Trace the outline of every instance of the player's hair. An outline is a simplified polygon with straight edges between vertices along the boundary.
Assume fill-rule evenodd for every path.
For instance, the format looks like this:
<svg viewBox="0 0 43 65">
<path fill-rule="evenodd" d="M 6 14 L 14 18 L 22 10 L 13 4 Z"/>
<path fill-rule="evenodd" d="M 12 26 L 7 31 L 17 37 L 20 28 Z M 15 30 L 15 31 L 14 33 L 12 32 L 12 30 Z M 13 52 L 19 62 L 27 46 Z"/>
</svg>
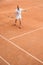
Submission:
<svg viewBox="0 0 43 65">
<path fill-rule="evenodd" d="M 17 5 L 17 9 L 19 10 L 19 5 Z"/>
</svg>

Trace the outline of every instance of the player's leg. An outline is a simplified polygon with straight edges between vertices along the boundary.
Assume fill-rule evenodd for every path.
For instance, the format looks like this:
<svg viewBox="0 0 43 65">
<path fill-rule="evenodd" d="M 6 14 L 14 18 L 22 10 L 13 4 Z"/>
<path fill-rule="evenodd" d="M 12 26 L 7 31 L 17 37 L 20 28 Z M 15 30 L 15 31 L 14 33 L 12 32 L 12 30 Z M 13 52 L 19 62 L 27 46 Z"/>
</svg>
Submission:
<svg viewBox="0 0 43 65">
<path fill-rule="evenodd" d="M 21 19 L 19 19 L 19 27 L 20 29 L 22 24 L 21 23 Z"/>
<path fill-rule="evenodd" d="M 20 27 L 21 25 L 21 19 L 19 19 Z"/>
<path fill-rule="evenodd" d="M 17 21 L 17 19 L 15 19 L 15 21 L 14 25 L 16 25 Z"/>
</svg>

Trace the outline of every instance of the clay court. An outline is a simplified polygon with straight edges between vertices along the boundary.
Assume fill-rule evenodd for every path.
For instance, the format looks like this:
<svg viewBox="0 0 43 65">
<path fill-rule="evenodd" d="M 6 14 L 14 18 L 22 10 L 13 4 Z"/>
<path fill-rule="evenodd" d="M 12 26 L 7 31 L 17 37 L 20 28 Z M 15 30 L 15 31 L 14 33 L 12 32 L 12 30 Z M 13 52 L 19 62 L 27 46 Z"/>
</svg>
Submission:
<svg viewBox="0 0 43 65">
<path fill-rule="evenodd" d="M 0 65 L 43 65 L 43 0 L 0 0 Z M 27 11 L 26 12 L 22 12 L 22 17 L 23 15 L 22 22 L 22 28 L 20 29 L 18 28 L 19 24 L 19 23 L 18 21 L 17 26 L 14 26 L 15 18 L 15 11 L 16 7 L 19 3 L 20 8 L 26 9 Z"/>
</svg>

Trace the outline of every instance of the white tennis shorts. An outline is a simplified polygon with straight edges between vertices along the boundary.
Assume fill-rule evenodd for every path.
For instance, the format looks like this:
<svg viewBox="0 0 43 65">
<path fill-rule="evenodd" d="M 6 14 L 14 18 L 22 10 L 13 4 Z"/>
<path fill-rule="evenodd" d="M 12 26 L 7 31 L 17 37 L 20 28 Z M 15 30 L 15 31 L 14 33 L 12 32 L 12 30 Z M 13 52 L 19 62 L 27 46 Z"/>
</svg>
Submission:
<svg viewBox="0 0 43 65">
<path fill-rule="evenodd" d="M 21 19 L 22 18 L 20 14 L 19 16 L 16 16 L 16 19 Z"/>
</svg>

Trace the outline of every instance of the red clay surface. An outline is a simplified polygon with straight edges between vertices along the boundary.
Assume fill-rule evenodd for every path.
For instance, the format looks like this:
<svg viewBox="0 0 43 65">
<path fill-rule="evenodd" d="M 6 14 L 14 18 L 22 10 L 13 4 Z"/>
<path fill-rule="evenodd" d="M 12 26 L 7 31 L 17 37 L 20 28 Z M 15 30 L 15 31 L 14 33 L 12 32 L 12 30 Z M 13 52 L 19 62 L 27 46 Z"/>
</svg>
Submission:
<svg viewBox="0 0 43 65">
<path fill-rule="evenodd" d="M 29 0 L 31 1 L 27 0 L 6 0 L 8 1 L 4 0 L 1 0 L 0 3 L 0 36 L 1 34 L 0 39 L 0 65 L 8 65 L 5 61 L 2 60 L 5 59 L 9 64 L 10 62 L 10 65 L 43 65 L 43 4 L 43 0 Z M 19 29 L 18 26 L 14 26 L 15 16 L 15 12 L 14 12 L 17 5 L 18 4 L 19 4 L 21 8 L 27 9 L 27 12 L 22 12 L 23 17 L 22 22 L 22 29 Z M 17 23 L 18 25 L 20 24 L 18 23 Z M 30 52 L 31 55 L 29 55 Z M 28 55 L 27 53 L 28 51 Z M 42 62 L 40 62 L 41 60 Z M 24 52 L 25 51 L 27 52 Z"/>
</svg>

